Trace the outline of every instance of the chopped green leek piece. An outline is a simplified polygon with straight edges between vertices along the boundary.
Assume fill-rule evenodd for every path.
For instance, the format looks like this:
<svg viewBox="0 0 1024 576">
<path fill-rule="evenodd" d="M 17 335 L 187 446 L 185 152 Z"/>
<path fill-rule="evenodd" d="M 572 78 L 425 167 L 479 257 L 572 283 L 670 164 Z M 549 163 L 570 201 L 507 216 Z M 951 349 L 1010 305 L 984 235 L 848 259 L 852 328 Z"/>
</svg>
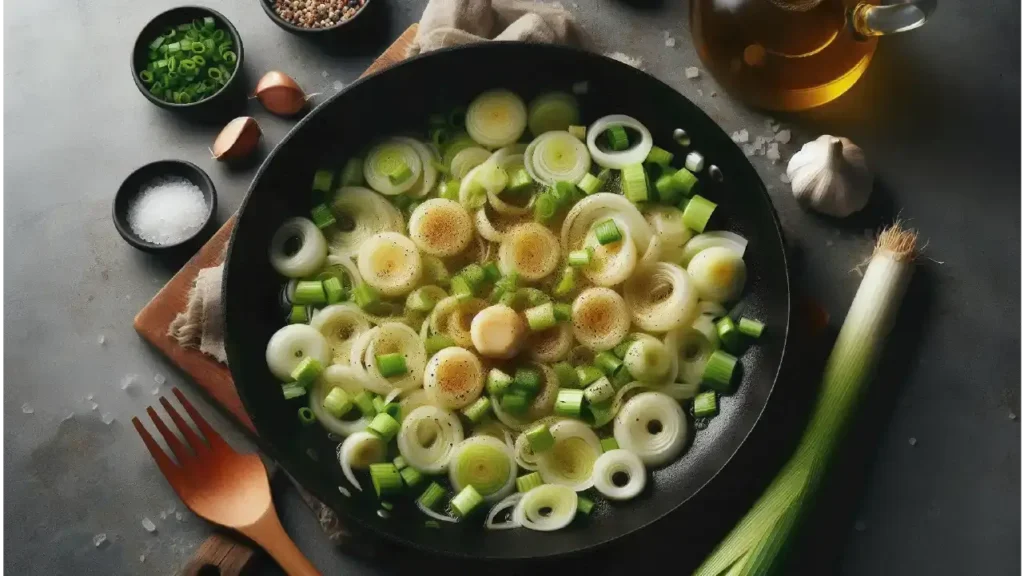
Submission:
<svg viewBox="0 0 1024 576">
<path fill-rule="evenodd" d="M 471 484 L 469 484 L 450 501 L 453 514 L 460 518 L 466 517 L 483 502 L 483 498 Z"/>
<path fill-rule="evenodd" d="M 420 312 L 430 312 L 435 306 L 437 302 L 431 295 L 432 290 L 421 287 L 413 291 L 408 297 L 406 301 L 406 308 L 412 310 Z"/>
<path fill-rule="evenodd" d="M 306 387 L 296 382 L 282 384 L 282 390 L 285 400 L 289 400 L 303 396 L 307 393 Z"/>
<path fill-rule="evenodd" d="M 734 375 L 739 361 L 736 357 L 721 350 L 716 350 L 710 356 L 705 366 L 702 377 L 702 382 L 706 387 L 718 392 L 727 394 L 732 392 Z"/>
<path fill-rule="evenodd" d="M 293 380 L 303 385 L 307 385 L 314 381 L 322 373 L 323 368 L 320 362 L 316 359 L 310 356 L 306 356 L 292 371 L 290 375 Z"/>
<path fill-rule="evenodd" d="M 533 181 L 528 172 L 524 168 L 520 168 L 510 175 L 509 181 L 506 190 L 514 194 L 525 192 L 533 185 Z"/>
<path fill-rule="evenodd" d="M 552 303 L 548 302 L 539 306 L 527 309 L 525 312 L 526 320 L 531 331 L 541 331 L 553 327 L 557 323 L 554 311 L 554 307 Z"/>
<path fill-rule="evenodd" d="M 382 509 L 388 511 L 392 510 L 394 505 L 390 502 L 386 501 L 381 501 L 380 504 Z"/>
<path fill-rule="evenodd" d="M 423 273 L 423 283 L 435 284 L 443 288 L 450 286 L 450 275 L 443 261 L 436 257 L 430 256 L 423 256 L 422 261 L 424 270 Z"/>
<path fill-rule="evenodd" d="M 534 219 L 540 223 L 547 223 L 553 218 L 557 211 L 558 203 L 554 196 L 549 192 L 543 192 L 536 196 L 534 202 Z"/>
<path fill-rule="evenodd" d="M 472 297 L 474 293 L 473 287 L 471 285 L 466 279 L 461 276 L 454 276 L 450 282 L 451 293 L 453 296 L 457 296 L 461 299 L 468 299 Z"/>
<path fill-rule="evenodd" d="M 440 185 L 439 196 L 448 200 L 458 201 L 459 197 L 459 191 L 461 184 L 459 180 L 449 180 Z"/>
<path fill-rule="evenodd" d="M 459 272 L 459 276 L 465 279 L 470 285 L 474 292 L 483 284 L 487 277 L 486 273 L 480 265 L 475 263 L 471 263 L 464 268 Z"/>
<path fill-rule="evenodd" d="M 330 209 L 324 204 L 319 204 L 311 210 L 312 221 L 315 223 L 318 228 L 323 229 L 329 226 L 336 224 L 336 219 Z"/>
<path fill-rule="evenodd" d="M 622 235 L 613 219 L 608 219 L 599 223 L 594 229 L 595 235 L 598 241 L 601 245 L 605 245 L 622 240 Z"/>
<path fill-rule="evenodd" d="M 759 338 L 762 334 L 765 326 L 762 322 L 744 317 L 741 317 L 737 325 L 740 333 L 755 339 Z"/>
<path fill-rule="evenodd" d="M 570 125 L 567 131 L 574 136 L 582 141 L 586 141 L 586 127 L 579 125 Z"/>
<path fill-rule="evenodd" d="M 593 256 L 593 248 L 589 246 L 580 250 L 571 251 L 568 256 L 568 265 L 575 267 L 581 267 L 589 265 Z"/>
<path fill-rule="evenodd" d="M 631 338 L 626 338 L 612 349 L 612 353 L 619 359 L 624 359 L 629 348 L 635 341 Z"/>
<path fill-rule="evenodd" d="M 165 37 L 159 36 L 149 44 L 149 50 L 158 50 L 164 42 Z"/>
<path fill-rule="evenodd" d="M 685 168 L 680 168 L 673 176 L 675 187 L 683 194 L 688 196 L 692 194 L 698 183 L 698 178 L 691 172 Z"/>
<path fill-rule="evenodd" d="M 364 183 L 363 168 L 364 162 L 362 158 L 350 158 L 346 163 L 341 173 L 340 182 L 341 186 L 359 186 Z"/>
<path fill-rule="evenodd" d="M 550 131 L 564 130 L 579 121 L 580 117 L 578 104 L 575 97 L 565 92 L 553 92 L 539 95 L 530 103 L 528 111 L 528 128 L 535 137 Z"/>
<path fill-rule="evenodd" d="M 688 228 L 697 232 L 703 232 L 717 205 L 709 200 L 699 195 L 694 195 L 686 205 L 682 215 L 683 224 Z"/>
<path fill-rule="evenodd" d="M 331 192 L 334 174 L 331 170 L 322 169 L 316 171 L 314 175 L 312 186 L 313 191 L 326 192 Z"/>
<path fill-rule="evenodd" d="M 517 489 L 519 493 L 525 493 L 535 488 L 544 484 L 542 477 L 538 472 L 532 472 L 516 478 L 516 483 Z"/>
<path fill-rule="evenodd" d="M 302 407 L 298 409 L 298 413 L 299 419 L 302 424 L 307 426 L 312 424 L 316 422 L 316 416 L 310 408 L 306 407 Z"/>
<path fill-rule="evenodd" d="M 399 416 L 401 411 L 401 407 L 399 403 L 395 402 L 391 402 L 383 405 L 380 411 L 378 412 L 386 414 L 397 420 Z"/>
<path fill-rule="evenodd" d="M 571 182 L 561 181 L 557 181 L 551 192 L 556 202 L 559 207 L 565 207 L 573 203 L 578 196 L 576 185 Z"/>
<path fill-rule="evenodd" d="M 683 193 L 674 176 L 670 174 L 663 174 L 656 180 L 655 185 L 659 200 L 663 203 L 671 205 L 677 204 L 683 198 Z"/>
<path fill-rule="evenodd" d="M 559 389 L 554 408 L 555 413 L 564 416 L 576 418 L 580 417 L 583 405 L 584 395 L 584 391 L 576 389 Z"/>
<path fill-rule="evenodd" d="M 611 384 L 617 391 L 627 384 L 633 381 L 634 379 L 631 373 L 624 366 L 610 377 Z"/>
<path fill-rule="evenodd" d="M 302 323 L 307 323 L 309 320 L 309 314 L 306 306 L 302 305 L 292 305 L 289 317 L 289 323 L 295 324 Z"/>
<path fill-rule="evenodd" d="M 589 516 L 591 513 L 595 504 L 594 501 L 584 496 L 579 495 L 577 499 L 577 516 Z"/>
<path fill-rule="evenodd" d="M 446 490 L 436 482 L 431 482 L 418 499 L 419 504 L 428 509 L 434 510 L 446 494 Z"/>
<path fill-rule="evenodd" d="M 395 458 L 392 462 L 396 467 L 397 469 L 401 470 L 409 466 L 407 462 L 401 455 Z"/>
<path fill-rule="evenodd" d="M 721 318 L 715 323 L 716 331 L 719 340 L 725 348 L 731 352 L 737 352 L 741 342 L 740 333 L 732 319 L 727 316 Z"/>
<path fill-rule="evenodd" d="M 557 362 L 553 367 L 553 369 L 558 379 L 559 387 L 562 388 L 580 388 L 580 382 L 575 368 L 567 362 Z"/>
<path fill-rule="evenodd" d="M 614 437 L 601 438 L 600 442 L 603 452 L 607 452 L 613 450 L 618 449 L 619 445 Z"/>
<path fill-rule="evenodd" d="M 341 388 L 335 387 L 327 394 L 322 403 L 327 412 L 336 418 L 340 418 L 353 408 L 353 404 L 347 393 Z"/>
<path fill-rule="evenodd" d="M 603 376 L 589 385 L 584 391 L 584 395 L 587 401 L 592 404 L 598 404 L 612 398 L 615 394 L 615 389 L 609 380 L 607 376 Z"/>
<path fill-rule="evenodd" d="M 400 426 L 398 422 L 391 416 L 385 413 L 377 413 L 367 427 L 367 431 L 371 432 L 379 436 L 385 444 L 391 441 L 399 430 Z"/>
<path fill-rule="evenodd" d="M 666 150 L 657 146 L 653 146 L 650 151 L 645 161 L 647 163 L 655 164 L 666 167 L 670 165 L 673 159 L 674 155 Z"/>
<path fill-rule="evenodd" d="M 591 195 L 597 192 L 601 188 L 602 182 L 598 178 L 588 172 L 577 184 L 577 186 L 585 195 Z"/>
<path fill-rule="evenodd" d="M 540 388 L 542 383 L 542 379 L 540 371 L 536 369 L 524 367 L 521 367 L 516 370 L 514 378 L 514 385 L 519 389 L 535 394 Z"/>
<path fill-rule="evenodd" d="M 584 365 L 576 368 L 577 375 L 581 386 L 587 386 L 601 378 L 604 377 L 604 373 L 596 367 L 591 365 Z"/>
<path fill-rule="evenodd" d="M 554 305 L 554 314 L 556 321 L 561 322 L 569 321 L 571 318 L 572 308 L 570 304 L 563 303 L 559 303 Z"/>
<path fill-rule="evenodd" d="M 612 401 L 607 401 L 600 404 L 587 404 L 584 408 L 586 412 L 584 418 L 594 427 L 600 427 L 614 420 L 615 414 L 612 410 Z"/>
<path fill-rule="evenodd" d="M 405 467 L 400 470 L 400 474 L 406 486 L 412 488 L 420 484 L 426 478 L 423 474 L 413 467 Z"/>
<path fill-rule="evenodd" d="M 403 194 L 398 194 L 390 198 L 394 206 L 403 211 L 407 210 L 408 206 L 412 204 L 412 200 L 410 197 Z"/>
<path fill-rule="evenodd" d="M 501 398 L 500 404 L 503 410 L 513 414 L 520 414 L 526 410 L 529 405 L 529 399 L 522 393 L 506 392 Z"/>
<path fill-rule="evenodd" d="M 462 411 L 463 415 L 471 422 L 475 424 L 480 422 L 485 418 L 486 418 L 491 408 L 491 402 L 489 398 L 485 396 L 481 396 L 472 404 L 466 407 Z"/>
<path fill-rule="evenodd" d="M 649 195 L 647 174 L 642 164 L 632 164 L 623 167 L 621 174 L 621 184 L 623 195 L 629 200 L 634 203 L 644 202 L 649 200 Z"/>
<path fill-rule="evenodd" d="M 375 359 L 378 370 L 383 377 L 388 378 L 406 374 L 408 370 L 404 354 L 399 353 L 388 353 L 390 354 L 377 355 Z"/>
<path fill-rule="evenodd" d="M 376 396 L 365 390 L 363 390 L 353 398 L 353 402 L 363 416 L 369 418 L 374 416 L 377 412 L 372 401 Z"/>
<path fill-rule="evenodd" d="M 514 380 L 512 376 L 496 368 L 492 368 L 488 373 L 486 387 L 488 393 L 494 396 L 500 396 L 511 386 Z"/>
<path fill-rule="evenodd" d="M 340 302 L 344 299 L 344 290 L 340 279 L 336 277 L 330 277 L 322 282 L 323 288 L 326 295 L 327 303 L 332 304 Z"/>
<path fill-rule="evenodd" d="M 718 411 L 716 391 L 706 391 L 696 395 L 693 400 L 694 417 L 710 417 L 716 415 Z"/>
<path fill-rule="evenodd" d="M 389 180 L 392 185 L 399 185 L 410 179 L 413 175 L 411 168 L 403 161 L 399 161 L 399 163 L 390 170 L 387 174 Z"/>
<path fill-rule="evenodd" d="M 315 305 L 324 304 L 328 301 L 321 281 L 299 281 L 296 285 L 294 293 L 292 297 L 292 303 L 296 305 L 312 304 Z"/>
<path fill-rule="evenodd" d="M 435 354 L 439 351 L 446 348 L 455 346 L 455 343 L 453 339 L 446 335 L 440 334 L 436 334 L 428 337 L 425 341 L 426 353 L 431 356 Z"/>
<path fill-rule="evenodd" d="M 622 366 L 622 361 L 610 351 L 603 351 L 594 356 L 594 364 L 608 376 L 614 375 Z"/>
<path fill-rule="evenodd" d="M 394 494 L 400 492 L 403 486 L 403 480 L 397 468 L 391 463 L 375 463 L 369 465 L 372 484 L 378 497 Z"/>
<path fill-rule="evenodd" d="M 563 270 L 557 283 L 553 289 L 552 292 L 554 296 L 559 297 L 567 296 L 575 290 L 577 286 L 576 281 L 576 271 L 573 267 L 569 266 Z"/>
<path fill-rule="evenodd" d="M 554 439 L 550 432 L 549 427 L 545 424 L 539 424 L 527 430 L 525 433 L 531 449 L 535 454 L 543 452 L 551 448 L 554 444 Z"/>
<path fill-rule="evenodd" d="M 360 282 L 355 288 L 353 292 L 353 298 L 357 306 L 365 310 L 379 303 L 380 299 L 379 293 L 374 288 L 363 282 Z"/>
<path fill-rule="evenodd" d="M 629 146 L 629 140 L 628 135 L 624 127 L 619 125 L 612 126 L 605 132 L 609 148 L 614 151 L 619 151 L 626 150 Z"/>
<path fill-rule="evenodd" d="M 383 397 L 377 396 L 376 395 L 372 398 L 372 402 L 376 413 L 384 413 L 384 411 L 386 404 Z"/>
<path fill-rule="evenodd" d="M 495 282 L 501 279 L 502 277 L 500 270 L 494 261 L 487 261 L 481 266 L 486 280 L 491 282 Z"/>
</svg>

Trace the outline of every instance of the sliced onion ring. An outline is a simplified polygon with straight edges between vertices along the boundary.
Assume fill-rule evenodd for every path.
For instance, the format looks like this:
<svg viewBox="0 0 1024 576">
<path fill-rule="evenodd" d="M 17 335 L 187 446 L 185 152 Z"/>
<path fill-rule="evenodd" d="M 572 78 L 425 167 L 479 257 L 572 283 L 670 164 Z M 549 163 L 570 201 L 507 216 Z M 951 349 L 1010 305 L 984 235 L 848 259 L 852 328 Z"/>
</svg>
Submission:
<svg viewBox="0 0 1024 576">
<path fill-rule="evenodd" d="M 601 118 L 594 122 L 587 130 L 587 146 L 594 161 L 602 167 L 620 170 L 627 165 L 642 163 L 647 157 L 653 145 L 653 139 L 648 129 L 636 119 L 625 115 L 610 115 Z M 641 134 L 641 142 L 634 143 L 629 149 L 621 151 L 603 151 L 597 145 L 597 138 L 612 126 L 621 126 L 634 129 Z"/>
<path fill-rule="evenodd" d="M 285 276 L 293 278 L 300 278 L 312 275 L 322 266 L 327 254 L 327 243 L 323 234 L 315 224 L 307 218 L 295 217 L 287 220 L 277 229 L 271 239 L 269 251 L 269 260 L 276 271 Z M 290 255 L 285 246 L 296 238 L 299 240 L 299 249 Z"/>
<path fill-rule="evenodd" d="M 594 487 L 603 495 L 613 500 L 626 500 L 631 499 L 640 494 L 646 485 L 646 473 L 643 462 L 636 454 L 624 449 L 615 449 L 604 453 L 595 462 L 593 471 L 594 481 Z M 616 475 L 624 474 L 627 479 L 626 483 L 621 485 L 616 482 Z"/>
<path fill-rule="evenodd" d="M 386 454 L 386 446 L 378 436 L 368 432 L 356 432 L 346 438 L 344 442 L 338 447 L 337 456 L 343 472 L 352 485 L 361 491 L 361 487 L 352 470 L 367 468 L 370 464 L 384 461 Z"/>
<path fill-rule="evenodd" d="M 487 516 L 485 523 L 485 528 L 492 530 L 502 530 L 516 528 L 521 525 L 514 518 L 514 508 L 523 496 L 521 493 L 515 493 L 504 498 L 492 507 Z M 513 510 L 508 521 L 504 522 L 495 522 L 495 520 L 501 513 L 510 509 Z"/>
<path fill-rule="evenodd" d="M 525 528 L 541 531 L 551 531 L 560 529 L 570 524 L 575 516 L 578 504 L 578 498 L 576 493 L 571 487 L 546 484 L 534 488 L 524 494 L 518 503 L 513 514 L 515 521 Z M 545 509 L 549 509 L 547 514 L 540 513 Z"/>
<path fill-rule="evenodd" d="M 682 409 L 678 403 L 667 395 L 657 392 L 643 392 L 627 400 L 616 416 L 614 426 L 614 436 L 620 447 L 637 454 L 646 466 L 660 466 L 673 460 L 684 450 L 688 437 L 688 425 Z"/>
<path fill-rule="evenodd" d="M 352 397 L 361 392 L 364 388 L 362 384 L 363 378 L 360 373 L 347 366 L 331 365 L 325 370 L 322 376 L 315 381 L 309 393 L 309 406 L 317 418 L 318 422 L 329 432 L 345 437 L 365 430 L 370 423 L 370 419 L 364 416 L 354 420 L 349 420 L 335 417 L 323 407 L 324 397 L 334 388 L 340 388 Z"/>
<path fill-rule="evenodd" d="M 577 420 L 565 419 L 550 426 L 550 432 L 554 440 L 554 445 L 549 449 L 538 456 L 538 469 L 545 483 L 563 485 L 577 491 L 585 490 L 593 485 L 592 471 L 594 462 L 602 451 L 599 438 L 586 424 Z"/>
<path fill-rule="evenodd" d="M 454 446 L 464 439 L 463 429 L 459 420 L 454 414 L 433 406 L 428 405 L 417 408 L 407 415 L 403 421 L 397 439 L 397 443 L 400 453 L 409 465 L 423 473 L 436 474 L 446 472 Z M 425 434 L 419 429 L 425 425 L 433 434 Z"/>
</svg>

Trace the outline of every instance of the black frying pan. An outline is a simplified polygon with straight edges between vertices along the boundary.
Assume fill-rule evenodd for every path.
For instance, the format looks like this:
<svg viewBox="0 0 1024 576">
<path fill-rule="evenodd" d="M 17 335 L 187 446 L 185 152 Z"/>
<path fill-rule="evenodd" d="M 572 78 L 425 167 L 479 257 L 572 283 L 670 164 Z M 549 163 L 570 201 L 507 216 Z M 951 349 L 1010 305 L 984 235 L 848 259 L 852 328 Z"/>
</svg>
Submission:
<svg viewBox="0 0 1024 576">
<path fill-rule="evenodd" d="M 263 448 L 313 494 L 337 511 L 346 527 L 365 530 L 429 552 L 483 559 L 546 557 L 567 554 L 602 545 L 641 528 L 676 509 L 693 516 L 692 529 L 700 530 L 699 510 L 687 510 L 686 502 L 723 468 L 756 424 L 773 388 L 785 347 L 790 311 L 789 277 L 780 226 L 767 192 L 752 166 L 727 135 L 696 106 L 659 80 L 628 66 L 598 55 L 560 47 L 511 43 L 488 43 L 446 50 L 415 58 L 357 82 L 318 107 L 289 133 L 263 163 L 242 205 L 229 250 L 224 286 L 229 364 L 242 399 L 259 432 Z M 686 455 L 667 467 L 653 472 L 646 491 L 635 500 L 619 504 L 600 502 L 589 519 L 558 532 L 542 533 L 524 529 L 492 532 L 482 529 L 483 519 L 435 530 L 424 526 L 425 517 L 410 505 L 397 505 L 389 519 L 379 518 L 376 498 L 364 493 L 346 499 L 336 488 L 347 484 L 335 459 L 335 445 L 319 427 L 302 428 L 295 413 L 301 403 L 282 401 L 280 386 L 265 366 L 265 345 L 283 321 L 276 301 L 282 280 L 269 265 L 267 254 L 271 236 L 282 221 L 291 215 L 309 215 L 311 174 L 322 165 L 338 165 L 376 137 L 406 131 L 424 131 L 428 114 L 465 104 L 482 91 L 501 86 L 526 98 L 555 89 L 569 90 L 573 82 L 588 80 L 590 93 L 580 99 L 584 122 L 615 112 L 634 116 L 651 130 L 656 143 L 680 153 L 671 136 L 676 127 L 687 129 L 695 148 L 725 173 L 722 184 L 704 176 L 705 195 L 720 203 L 722 220 L 714 227 L 731 229 L 748 238 L 747 314 L 764 320 L 769 328 L 760 342 L 741 357 L 745 374 L 737 392 L 721 401 L 721 412 L 706 429 L 697 431 Z"/>
</svg>

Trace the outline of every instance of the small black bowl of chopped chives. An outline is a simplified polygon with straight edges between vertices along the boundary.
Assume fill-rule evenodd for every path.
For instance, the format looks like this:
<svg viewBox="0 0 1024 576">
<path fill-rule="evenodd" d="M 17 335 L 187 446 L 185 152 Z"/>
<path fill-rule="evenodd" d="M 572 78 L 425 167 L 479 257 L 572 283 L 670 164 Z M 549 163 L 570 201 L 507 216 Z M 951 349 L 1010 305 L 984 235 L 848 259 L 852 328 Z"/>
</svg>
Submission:
<svg viewBox="0 0 1024 576">
<path fill-rule="evenodd" d="M 237 78 L 242 73 L 243 49 L 241 38 L 236 29 L 223 15 L 211 9 L 194 6 L 182 6 L 159 14 L 144 27 L 135 42 L 131 62 L 131 68 L 135 83 L 144 96 L 158 106 L 170 110 L 207 113 L 228 109 L 232 103 L 244 102 L 243 81 Z"/>
</svg>

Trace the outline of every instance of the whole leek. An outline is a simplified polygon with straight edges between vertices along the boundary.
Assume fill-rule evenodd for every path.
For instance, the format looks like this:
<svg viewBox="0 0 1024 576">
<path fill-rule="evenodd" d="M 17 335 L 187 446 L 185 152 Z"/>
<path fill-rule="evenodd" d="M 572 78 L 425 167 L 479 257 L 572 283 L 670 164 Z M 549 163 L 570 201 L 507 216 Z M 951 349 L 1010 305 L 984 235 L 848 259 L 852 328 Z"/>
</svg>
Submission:
<svg viewBox="0 0 1024 576">
<path fill-rule="evenodd" d="M 912 275 L 917 252 L 917 232 L 905 229 L 898 222 L 881 233 L 861 283 L 825 367 L 821 389 L 809 423 L 793 455 L 749 512 L 695 572 L 695 576 L 720 576 L 761 575 L 780 569 L 782 553 L 796 526 L 811 504 L 834 450 L 837 446 L 879 359 Z"/>
</svg>

